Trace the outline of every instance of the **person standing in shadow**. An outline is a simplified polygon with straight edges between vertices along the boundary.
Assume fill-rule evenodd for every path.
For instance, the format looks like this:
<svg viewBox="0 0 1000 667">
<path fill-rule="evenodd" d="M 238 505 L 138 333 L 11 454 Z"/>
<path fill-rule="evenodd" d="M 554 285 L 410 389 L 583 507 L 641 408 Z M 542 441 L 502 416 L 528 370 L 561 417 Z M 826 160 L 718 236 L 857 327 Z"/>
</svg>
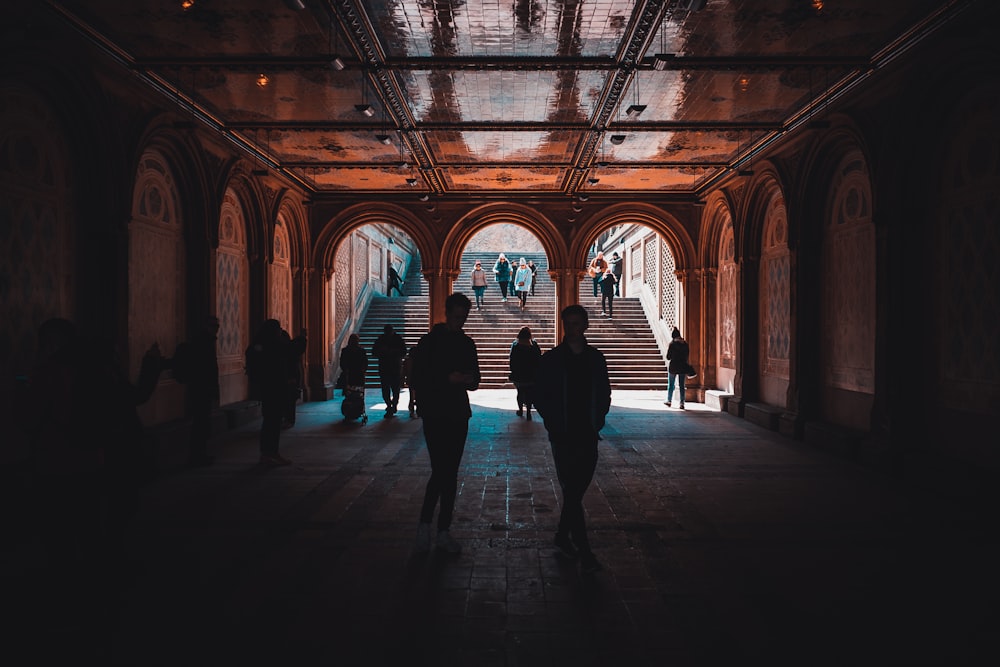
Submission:
<svg viewBox="0 0 1000 667">
<path fill-rule="evenodd" d="M 514 384 L 516 389 L 517 409 L 516 413 L 518 417 L 525 415 L 527 420 L 532 420 L 531 412 L 533 403 L 534 387 L 542 352 L 536 341 L 533 339 L 531 329 L 526 326 L 520 329 L 516 339 L 512 344 L 509 355 L 509 378 Z"/>
<path fill-rule="evenodd" d="M 381 391 L 386 407 L 385 417 L 393 417 L 397 411 L 402 381 L 402 362 L 407 353 L 407 349 L 404 339 L 394 330 L 393 325 L 386 323 L 383 328 L 383 333 L 377 337 L 372 346 L 372 354 L 378 361 Z"/>
<path fill-rule="evenodd" d="M 358 334 L 354 333 L 349 335 L 347 345 L 341 349 L 340 360 L 340 366 L 344 375 L 344 381 L 345 387 L 365 387 L 368 363 L 368 355 L 362 345 Z"/>
<path fill-rule="evenodd" d="M 586 528 L 583 498 L 593 478 L 598 460 L 598 443 L 611 403 L 611 388 L 605 355 L 588 344 L 585 335 L 589 322 L 587 311 L 578 303 L 563 308 L 561 316 L 564 335 L 562 343 L 542 355 L 537 376 L 535 404 L 547 430 L 557 476 L 562 492 L 562 507 L 554 542 L 558 554 L 569 559 L 579 558 L 582 571 L 588 574 L 603 569 L 592 551 Z"/>
<path fill-rule="evenodd" d="M 43 322 L 38 331 L 39 349 L 38 362 L 29 381 L 28 418 L 32 446 L 31 459 L 38 508 L 37 527 L 49 559 L 52 597 L 45 600 L 46 624 L 80 633 L 71 639 L 74 659 L 92 652 L 100 665 L 109 657 L 110 629 L 117 625 L 121 593 L 127 584 L 133 567 L 127 539 L 139 507 L 142 487 L 155 477 L 155 464 L 137 408 L 151 398 L 166 363 L 156 342 L 143 355 L 137 380 L 133 384 L 120 362 L 122 356 L 110 340 L 80 335 L 69 320 L 57 318 Z M 59 652 L 65 647 L 52 645 L 34 649 Z"/>
<path fill-rule="evenodd" d="M 689 345 L 682 337 L 678 328 L 674 327 L 671 334 L 671 341 L 668 346 L 666 356 L 668 363 L 668 381 L 667 400 L 663 403 L 671 408 L 675 384 L 679 391 L 679 406 L 681 410 L 685 409 L 686 378 L 688 369 L 690 352 Z"/>
<path fill-rule="evenodd" d="M 481 377 L 477 349 L 474 341 L 462 330 L 471 309 L 471 301 L 463 293 L 457 292 L 448 296 L 445 302 L 445 322 L 435 324 L 431 331 L 423 336 L 413 351 L 413 370 L 410 384 L 418 391 L 418 408 L 431 465 L 431 476 L 427 484 L 420 512 L 414 552 L 426 553 L 431 547 L 431 525 L 436 506 L 440 503 L 437 525 L 436 547 L 446 553 L 458 554 L 462 547 L 450 534 L 457 491 L 457 478 L 467 438 L 471 410 L 468 393 L 478 389 Z"/>
<path fill-rule="evenodd" d="M 185 386 L 185 400 L 191 423 L 189 453 L 186 466 L 197 467 L 211 465 L 215 459 L 208 452 L 208 443 L 212 433 L 212 411 L 219 403 L 220 396 L 217 354 L 217 338 L 220 325 L 217 316 L 207 316 L 202 329 L 189 341 L 178 345 L 169 364 L 177 381 Z"/>
<path fill-rule="evenodd" d="M 251 389 L 251 397 L 257 398 L 261 404 L 262 421 L 259 436 L 260 464 L 271 467 L 289 465 L 293 462 L 279 453 L 282 422 L 287 409 L 288 395 L 288 374 L 289 342 L 277 319 L 267 319 L 258 328 L 250 345 L 246 351 L 246 369 Z"/>
<path fill-rule="evenodd" d="M 388 269 L 388 277 L 387 296 L 391 298 L 393 289 L 395 289 L 398 296 L 403 296 L 401 288 L 404 282 L 394 267 L 390 265 Z"/>
<path fill-rule="evenodd" d="M 528 259 L 527 264 L 531 272 L 531 277 L 530 290 L 529 292 L 530 296 L 535 296 L 535 289 L 537 277 L 537 265 L 534 264 L 533 260 Z"/>
</svg>

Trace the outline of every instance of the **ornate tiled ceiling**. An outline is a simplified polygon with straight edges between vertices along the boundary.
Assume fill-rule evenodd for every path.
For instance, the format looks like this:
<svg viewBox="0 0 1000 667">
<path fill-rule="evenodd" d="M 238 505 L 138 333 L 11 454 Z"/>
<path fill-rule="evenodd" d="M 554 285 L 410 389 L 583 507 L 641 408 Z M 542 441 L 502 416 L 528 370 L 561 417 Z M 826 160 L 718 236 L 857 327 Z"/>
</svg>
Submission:
<svg viewBox="0 0 1000 667">
<path fill-rule="evenodd" d="M 692 194 L 706 188 L 800 125 L 821 120 L 830 99 L 872 76 L 898 53 L 933 31 L 966 3 L 940 0 L 635 0 L 160 0 L 70 0 L 48 4 L 65 19 L 116 56 L 195 118 L 232 137 L 266 166 L 311 192 L 481 194 L 616 192 Z M 370 104 L 370 116 L 358 110 Z"/>
</svg>

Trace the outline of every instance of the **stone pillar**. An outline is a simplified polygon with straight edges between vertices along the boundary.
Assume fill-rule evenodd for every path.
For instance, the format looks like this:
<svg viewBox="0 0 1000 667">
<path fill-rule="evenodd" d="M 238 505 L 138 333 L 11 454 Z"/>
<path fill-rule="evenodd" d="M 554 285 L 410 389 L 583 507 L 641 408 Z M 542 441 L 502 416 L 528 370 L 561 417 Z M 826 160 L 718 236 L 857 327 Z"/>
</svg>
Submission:
<svg viewBox="0 0 1000 667">
<path fill-rule="evenodd" d="M 562 310 L 570 305 L 579 303 L 580 283 L 587 273 L 575 266 L 569 267 L 554 267 L 550 266 L 548 270 L 549 275 L 555 286 L 554 323 L 554 340 L 557 345 L 561 342 L 563 335 L 560 315 Z"/>
<path fill-rule="evenodd" d="M 703 389 L 713 389 L 717 386 L 716 361 L 718 357 L 717 346 L 718 317 L 717 291 L 717 283 L 718 271 L 713 268 L 700 269 L 701 319 L 699 345 L 699 377 Z"/>
<path fill-rule="evenodd" d="M 330 376 L 332 365 L 329 342 L 332 336 L 330 311 L 332 302 L 330 290 L 333 280 L 333 271 L 329 269 L 322 270 L 309 269 L 310 280 L 305 281 L 304 287 L 308 294 L 308 317 L 303 319 L 303 326 L 309 321 L 308 344 L 306 355 L 307 372 L 306 381 L 310 401 L 321 401 L 330 400 L 334 394 L 333 382 Z"/>
</svg>

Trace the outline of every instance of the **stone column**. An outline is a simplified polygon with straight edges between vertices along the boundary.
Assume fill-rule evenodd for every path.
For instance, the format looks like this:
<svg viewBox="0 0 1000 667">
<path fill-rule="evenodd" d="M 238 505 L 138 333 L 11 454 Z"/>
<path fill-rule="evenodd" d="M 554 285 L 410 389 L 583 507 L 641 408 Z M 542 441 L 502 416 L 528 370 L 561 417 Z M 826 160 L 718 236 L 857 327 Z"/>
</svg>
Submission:
<svg viewBox="0 0 1000 667">
<path fill-rule="evenodd" d="M 311 269 L 307 271 L 311 279 L 305 281 L 304 287 L 308 294 L 308 317 L 304 319 L 303 326 L 307 322 L 312 323 L 309 327 L 308 347 L 306 353 L 307 372 L 306 383 L 311 401 L 324 401 L 333 398 L 334 390 L 331 374 L 332 362 L 329 341 L 332 335 L 331 326 L 331 290 L 334 272 L 330 269 L 319 270 Z"/>
</svg>

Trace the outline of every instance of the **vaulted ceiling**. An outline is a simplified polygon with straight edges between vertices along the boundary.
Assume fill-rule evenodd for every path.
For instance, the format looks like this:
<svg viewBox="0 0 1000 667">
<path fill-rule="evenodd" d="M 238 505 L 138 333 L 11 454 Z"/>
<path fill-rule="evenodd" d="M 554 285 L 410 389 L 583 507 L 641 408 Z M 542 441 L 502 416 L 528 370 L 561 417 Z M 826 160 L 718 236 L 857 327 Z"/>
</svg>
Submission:
<svg viewBox="0 0 1000 667">
<path fill-rule="evenodd" d="M 695 195 L 750 164 L 755 156 L 801 126 L 821 126 L 829 105 L 946 21 L 965 3 L 940 0 L 259 0 L 66 0 L 49 6 L 197 122 L 229 136 L 262 169 L 278 172 L 310 193 L 477 195 L 581 194 L 611 190 L 620 195 Z"/>
</svg>

